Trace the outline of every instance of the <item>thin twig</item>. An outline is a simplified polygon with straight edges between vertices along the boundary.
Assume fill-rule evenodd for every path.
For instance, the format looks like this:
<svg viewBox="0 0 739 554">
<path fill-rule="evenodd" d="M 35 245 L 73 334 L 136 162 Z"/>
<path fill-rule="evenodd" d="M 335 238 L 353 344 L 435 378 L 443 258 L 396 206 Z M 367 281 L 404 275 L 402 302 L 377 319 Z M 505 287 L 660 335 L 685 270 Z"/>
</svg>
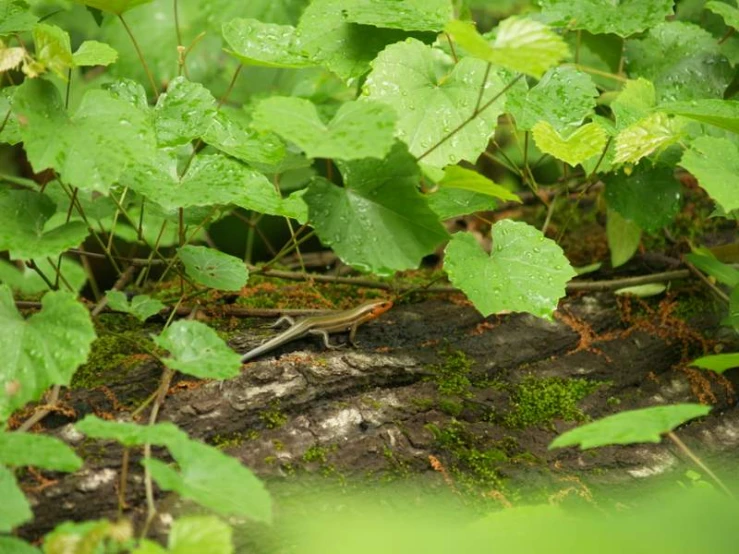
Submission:
<svg viewBox="0 0 739 554">
<path fill-rule="evenodd" d="M 727 496 L 735 501 L 735 497 L 731 490 L 719 479 L 717 475 L 700 460 L 677 436 L 674 432 L 671 431 L 666 434 L 677 446 L 683 453 L 687 456 L 703 471 L 712 479 Z"/>
<path fill-rule="evenodd" d="M 693 274 L 697 277 L 721 300 L 726 304 L 730 304 L 730 299 L 728 295 L 727 295 L 713 283 L 708 278 L 707 276 L 694 265 L 690 262 L 684 259 L 683 258 L 683 262 Z"/>
<path fill-rule="evenodd" d="M 155 96 L 155 98 L 159 96 L 159 91 L 153 76 L 140 48 L 130 28 L 121 14 L 117 14 L 131 40 L 146 73 Z"/>
</svg>

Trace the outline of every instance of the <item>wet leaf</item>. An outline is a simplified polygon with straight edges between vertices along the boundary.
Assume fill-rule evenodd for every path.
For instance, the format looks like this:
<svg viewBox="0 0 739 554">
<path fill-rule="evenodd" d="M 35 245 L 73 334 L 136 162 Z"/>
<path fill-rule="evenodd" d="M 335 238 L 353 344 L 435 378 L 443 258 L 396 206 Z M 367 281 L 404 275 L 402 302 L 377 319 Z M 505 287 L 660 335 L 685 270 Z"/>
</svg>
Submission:
<svg viewBox="0 0 739 554">
<path fill-rule="evenodd" d="M 739 173 L 739 150 L 734 142 L 726 138 L 702 136 L 691 142 L 689 149 L 684 152 L 680 164 L 697 178 L 702 188 L 727 212 L 739 209 L 739 182 L 736 177 Z"/>
<path fill-rule="evenodd" d="M 620 0 L 616 2 L 605 2 L 601 0 L 539 0 L 539 4 L 542 8 L 542 14 L 547 21 L 566 26 L 573 29 L 584 29 L 594 34 L 612 33 L 624 37 L 643 31 L 664 21 L 666 17 L 673 14 L 673 0 Z"/>
<path fill-rule="evenodd" d="M 187 274 L 196 281 L 201 284 L 214 289 L 235 291 L 240 289 L 246 285 L 249 275 L 245 263 L 240 259 L 214 249 L 202 246 L 185 245 L 178 250 L 178 255 L 185 267 Z"/>
<path fill-rule="evenodd" d="M 142 322 L 154 315 L 158 313 L 166 307 L 163 303 L 146 295 L 136 295 L 129 301 L 123 292 L 116 290 L 110 290 L 105 292 L 108 299 L 108 304 L 111 309 L 131 314 Z"/>
<path fill-rule="evenodd" d="M 681 138 L 681 127 L 678 122 L 669 118 L 664 112 L 655 112 L 620 131 L 615 140 L 615 150 L 614 163 L 618 164 L 626 162 L 637 163 L 644 157 L 675 143 Z"/>
<path fill-rule="evenodd" d="M 627 262 L 635 253 L 640 243 L 642 231 L 636 223 L 623 217 L 615 210 L 609 209 L 607 215 L 606 232 L 611 255 L 611 265 L 614 269 Z"/>
<path fill-rule="evenodd" d="M 582 163 L 592 157 L 601 154 L 607 142 L 607 135 L 604 129 L 595 123 L 589 123 L 581 127 L 564 137 L 546 121 L 539 121 L 532 129 L 536 145 L 542 152 L 547 153 L 573 166 Z"/>
<path fill-rule="evenodd" d="M 390 28 L 408 31 L 422 31 L 439 32 L 443 30 L 446 23 L 453 15 L 453 9 L 451 0 L 344 0 L 342 4 L 342 11 L 346 20 L 350 22 L 365 25 L 370 25 L 380 28 Z"/>
<path fill-rule="evenodd" d="M 224 39 L 231 48 L 229 52 L 246 65 L 293 68 L 315 65 L 305 54 L 301 52 L 297 42 L 296 28 L 291 25 L 282 25 L 267 23 L 254 19 L 236 18 L 224 23 L 222 30 Z"/>
</svg>

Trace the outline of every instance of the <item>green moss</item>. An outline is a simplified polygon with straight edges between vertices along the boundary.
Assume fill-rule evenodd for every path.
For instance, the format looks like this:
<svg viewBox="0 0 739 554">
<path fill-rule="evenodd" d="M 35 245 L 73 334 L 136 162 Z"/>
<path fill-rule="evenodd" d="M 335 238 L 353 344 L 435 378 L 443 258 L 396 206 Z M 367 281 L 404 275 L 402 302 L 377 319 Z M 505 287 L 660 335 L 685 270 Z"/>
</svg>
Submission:
<svg viewBox="0 0 739 554">
<path fill-rule="evenodd" d="M 507 425 L 520 428 L 544 424 L 549 424 L 555 419 L 562 419 L 568 421 L 581 421 L 587 418 L 576 404 L 599 387 L 601 383 L 580 378 L 566 379 L 556 377 L 548 378 L 537 378 L 530 376 L 511 390 L 511 411 L 505 416 L 504 420 Z"/>
<path fill-rule="evenodd" d="M 307 463 L 312 463 L 316 462 L 324 465 L 327 461 L 327 456 L 332 450 L 331 448 L 318 445 L 314 445 L 306 450 L 302 457 L 303 461 Z M 335 446 L 333 449 L 335 450 Z"/>
<path fill-rule="evenodd" d="M 470 397 L 471 382 L 469 376 L 473 362 L 461 351 L 451 351 L 446 353 L 443 365 L 434 365 L 429 368 L 433 375 L 432 379 L 436 385 L 439 393 L 448 396 Z"/>
<path fill-rule="evenodd" d="M 265 425 L 269 429 L 278 429 L 287 423 L 288 417 L 280 410 L 278 402 L 272 402 L 266 410 L 259 414 L 259 418 Z"/>
<path fill-rule="evenodd" d="M 457 420 L 452 419 L 447 427 L 439 428 L 433 424 L 426 427 L 434 434 L 436 444 L 444 453 L 448 459 L 450 465 L 447 469 L 454 477 L 456 481 L 471 490 L 488 490 L 492 488 L 498 489 L 502 487 L 502 479 L 497 468 L 509 459 L 505 452 L 497 448 L 480 449 L 481 439 L 468 431 L 464 423 Z"/>
<path fill-rule="evenodd" d="M 463 409 L 463 404 L 457 401 L 449 399 L 441 399 L 438 404 L 439 410 L 443 411 L 442 412 L 455 417 L 459 416 Z"/>
</svg>

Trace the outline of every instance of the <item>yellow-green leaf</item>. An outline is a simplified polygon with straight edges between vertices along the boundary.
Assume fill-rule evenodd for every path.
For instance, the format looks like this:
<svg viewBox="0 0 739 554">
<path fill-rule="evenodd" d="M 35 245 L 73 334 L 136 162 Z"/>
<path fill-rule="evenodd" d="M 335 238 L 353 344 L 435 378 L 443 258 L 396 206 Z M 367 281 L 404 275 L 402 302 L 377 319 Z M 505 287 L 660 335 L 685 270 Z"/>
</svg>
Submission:
<svg viewBox="0 0 739 554">
<path fill-rule="evenodd" d="M 627 162 L 636 163 L 641 159 L 661 148 L 665 148 L 679 139 L 678 127 L 665 113 L 655 112 L 622 130 L 616 137 L 614 163 L 622 163 Z"/>
<path fill-rule="evenodd" d="M 602 152 L 607 142 L 607 132 L 596 123 L 589 123 L 579 128 L 567 137 L 563 137 L 547 121 L 541 121 L 532 127 L 533 136 L 537 146 L 542 152 L 550 154 L 556 158 L 564 161 L 570 165 L 575 166 Z"/>
<path fill-rule="evenodd" d="M 521 202 L 520 198 L 504 187 L 495 183 L 477 172 L 454 165 L 444 168 L 444 177 L 438 182 L 439 186 L 444 187 L 460 189 L 487 195 L 506 201 Z"/>
</svg>

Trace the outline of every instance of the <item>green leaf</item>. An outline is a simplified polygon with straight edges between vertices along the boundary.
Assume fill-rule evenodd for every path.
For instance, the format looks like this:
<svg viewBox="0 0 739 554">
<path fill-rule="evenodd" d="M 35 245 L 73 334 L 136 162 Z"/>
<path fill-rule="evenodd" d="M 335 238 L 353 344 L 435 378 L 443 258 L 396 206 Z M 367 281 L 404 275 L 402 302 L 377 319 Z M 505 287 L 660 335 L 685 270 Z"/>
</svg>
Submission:
<svg viewBox="0 0 739 554">
<path fill-rule="evenodd" d="M 128 166 L 148 163 L 154 155 L 155 138 L 152 127 L 147 115 L 128 103 L 114 98 L 110 92 L 99 90 L 90 90 L 85 94 L 75 115 L 71 119 L 67 115 L 58 91 L 53 84 L 36 79 L 25 81 L 15 92 L 13 110 L 22 119 L 21 132 L 26 152 L 35 172 L 39 172 L 50 167 L 56 170 L 64 181 L 83 190 L 93 190 L 105 193 Z"/>
<path fill-rule="evenodd" d="M 406 38 L 408 33 L 393 29 L 386 29 L 350 23 L 345 20 L 341 8 L 337 9 L 336 0 L 313 0 L 305 9 L 300 19 L 296 32 L 299 37 L 296 47 L 312 61 L 325 67 L 346 81 L 359 77 L 366 73 L 370 63 L 387 46 Z"/>
<path fill-rule="evenodd" d="M 152 0 L 74 0 L 92 8 L 98 9 L 102 11 L 119 15 L 137 6 L 152 2 Z"/>
<path fill-rule="evenodd" d="M 703 248 L 694 248 L 693 252 L 685 254 L 685 258 L 699 269 L 714 278 L 721 283 L 733 288 L 739 286 L 739 270 L 721 262 L 708 250 Z"/>
<path fill-rule="evenodd" d="M 189 81 L 184 77 L 177 77 L 169 85 L 166 92 L 160 96 L 154 109 L 157 140 L 160 146 L 173 146 L 185 144 L 203 135 L 209 127 L 216 112 L 216 102 L 212 95 L 203 85 Z"/>
<path fill-rule="evenodd" d="M 275 135 L 271 133 L 261 133 L 249 128 L 249 122 L 244 120 L 244 112 L 222 108 L 215 116 L 202 138 L 204 142 L 228 154 L 256 167 L 278 165 L 285 157 L 285 147 L 283 142 Z"/>
<path fill-rule="evenodd" d="M 34 27 L 33 32 L 34 43 L 36 51 L 36 59 L 45 67 L 51 70 L 63 80 L 67 81 L 67 72 L 74 64 L 69 35 L 67 32 L 56 26 L 40 23 Z"/>
<path fill-rule="evenodd" d="M 178 256 L 182 261 L 189 276 L 199 283 L 208 287 L 221 290 L 237 291 L 246 285 L 249 275 L 243 260 L 208 247 L 187 245 L 178 249 Z"/>
<path fill-rule="evenodd" d="M 527 312 L 539 317 L 551 319 L 559 299 L 565 295 L 565 284 L 576 275 L 559 246 L 527 223 L 502 220 L 492 226 L 492 251 L 489 255 L 484 252 L 471 234 L 462 232 L 454 234 L 446 249 L 444 266 L 451 282 L 462 290 L 484 316 L 503 311 Z"/>
<path fill-rule="evenodd" d="M 709 98 L 721 98 L 734 73 L 725 57 L 721 54 L 720 47 L 712 35 L 696 25 L 677 21 L 660 24 L 651 29 L 643 39 L 626 41 L 626 57 L 629 75 L 633 78 L 643 77 L 653 82 L 656 90 L 658 102 L 669 102 L 681 100 L 695 100 Z"/>
<path fill-rule="evenodd" d="M 425 199 L 417 190 L 420 178 L 417 164 L 401 144 L 397 144 L 384 160 L 367 159 L 337 164 L 344 179 L 345 187 L 339 187 L 322 178 L 315 179 L 303 197 L 309 208 L 310 218 L 322 243 L 331 247 L 344 262 L 358 269 L 388 276 L 395 271 L 417 267 L 423 256 L 430 254 L 448 235 Z"/>
<path fill-rule="evenodd" d="M 437 184 L 443 188 L 456 188 L 491 196 L 504 201 L 511 201 L 520 203 L 521 199 L 515 194 L 504 187 L 495 183 L 486 177 L 475 171 L 458 166 L 451 165 L 444 169 L 444 176 Z"/>
<path fill-rule="evenodd" d="M 471 116 L 476 106 L 483 80 L 487 74 L 486 86 L 480 105 L 484 106 L 502 90 L 504 84 L 494 71 L 487 73 L 485 62 L 471 58 L 463 58 L 456 64 L 442 52 L 413 39 L 389 46 L 372 62 L 372 70 L 365 82 L 363 94 L 393 107 L 398 115 L 397 136 L 407 144 L 411 154 L 423 158 L 424 163 L 440 167 L 455 163 L 463 159 L 473 161 L 485 150 L 505 104 L 505 95 L 501 95 L 486 109 L 447 140 L 430 152 L 430 149 L 445 139 L 453 129 L 457 128 Z"/>
<path fill-rule="evenodd" d="M 170 422 L 165 422 L 143 425 L 130 422 L 104 420 L 92 415 L 86 415 L 83 419 L 74 424 L 75 429 L 91 438 L 110 440 L 115 440 L 127 448 L 147 444 L 170 447 L 172 445 L 184 440 L 188 440 L 187 434 L 174 424 Z"/>
<path fill-rule="evenodd" d="M 589 123 L 577 129 L 565 138 L 547 121 L 539 121 L 533 128 L 533 137 L 537 147 L 544 153 L 548 153 L 556 158 L 564 161 L 572 166 L 582 163 L 592 157 L 601 154 L 607 142 L 607 135 L 605 130 L 596 123 Z"/>
<path fill-rule="evenodd" d="M 223 38 L 233 50 L 228 51 L 240 60 L 243 64 L 270 67 L 295 68 L 316 65 L 299 48 L 297 41 L 296 28 L 290 25 L 282 25 L 267 23 L 254 19 L 236 18 L 224 23 L 222 29 Z"/>
<path fill-rule="evenodd" d="M 739 367 L 739 352 L 718 354 L 701 357 L 694 360 L 690 365 L 713 371 L 717 373 L 722 373 L 729 369 L 735 368 Z"/>
<path fill-rule="evenodd" d="M 6 533 L 10 532 L 14 528 L 32 519 L 33 515 L 28 502 L 24 494 L 17 485 L 14 475 L 8 468 L 0 465 L 0 496 L 3 500 L 0 504 L 0 532 Z"/>
<path fill-rule="evenodd" d="M 12 259 L 30 259 L 39 257 L 56 256 L 70 248 L 78 246 L 87 237 L 88 231 L 86 226 L 78 221 L 72 221 L 52 229 L 46 229 L 46 223 L 56 209 L 54 203 L 48 196 L 32 191 L 16 189 L 0 189 L 0 251 L 9 250 Z"/>
<path fill-rule="evenodd" d="M 702 188 L 727 212 L 739 209 L 739 183 L 736 177 L 739 173 L 739 150 L 735 143 L 726 138 L 701 136 L 691 142 L 689 149 L 684 152 L 680 164 L 697 178 Z"/>
<path fill-rule="evenodd" d="M 2 0 L 0 3 L 0 36 L 30 31 L 32 30 L 38 18 L 31 13 L 29 4 L 23 0 Z"/>
<path fill-rule="evenodd" d="M 150 459 L 144 462 L 161 489 L 177 492 L 183 498 L 190 499 L 220 515 L 227 516 L 231 515 L 248 517 L 256 521 L 270 523 L 272 519 L 272 501 L 262 482 L 247 468 L 236 459 L 226 455 L 215 448 L 190 440 L 183 440 L 168 447 L 179 468 L 179 473 L 167 464 L 156 459 Z"/>
<path fill-rule="evenodd" d="M 739 29 L 739 9 L 726 3 L 717 1 L 710 1 L 705 4 L 704 8 L 710 10 L 710 11 L 719 15 L 724 19 L 726 25 L 735 29 Z"/>
<path fill-rule="evenodd" d="M 471 23 L 456 20 L 448 22 L 446 29 L 462 47 L 475 57 L 516 72 L 524 73 L 539 78 L 548 70 L 570 55 L 569 48 L 562 38 L 543 23 L 534 20 L 517 17 L 511 17 L 501 22 L 497 28 L 494 40 L 489 42 L 479 34 Z"/>
<path fill-rule="evenodd" d="M 635 167 L 631 174 L 621 173 L 606 174 L 602 178 L 606 185 L 605 196 L 608 207 L 616 211 L 625 218 L 634 222 L 642 229 L 648 232 L 654 232 L 671 223 L 679 211 L 681 195 L 679 182 L 675 179 L 673 168 L 661 166 L 653 167 L 647 167 L 642 165 Z"/>
<path fill-rule="evenodd" d="M 627 127 L 638 122 L 651 114 L 656 103 L 656 94 L 653 83 L 643 78 L 635 80 L 629 80 L 621 91 L 611 104 L 611 108 L 616 119 L 617 130 L 622 130 Z"/>
<path fill-rule="evenodd" d="M 173 357 L 163 359 L 164 364 L 168 367 L 202 379 L 225 379 L 233 377 L 239 374 L 241 365 L 240 360 L 241 356 L 228 347 L 225 343 L 212 328 L 198 321 L 181 320 L 175 322 L 160 335 L 154 339 L 158 346 L 169 351 Z"/>
<path fill-rule="evenodd" d="M 40 550 L 20 539 L 10 536 L 0 536 L 0 554 L 43 554 Z"/>
<path fill-rule="evenodd" d="M 615 150 L 614 163 L 618 164 L 626 162 L 635 163 L 659 149 L 663 149 L 676 142 L 680 139 L 680 127 L 663 112 L 655 112 L 620 131 L 615 140 Z"/>
<path fill-rule="evenodd" d="M 177 160 L 175 151 L 160 150 L 158 158 L 154 164 L 147 165 L 141 164 L 131 169 L 121 177 L 120 182 L 141 194 L 168 210 L 179 208 L 234 204 L 244 208 L 270 214 L 280 214 L 281 199 L 274 187 L 264 175 L 238 161 L 222 155 L 197 155 L 183 178 L 177 179 Z"/>
<path fill-rule="evenodd" d="M 0 373 L 0 390 L 6 391 L 6 395 L 0 395 L 0 420 L 4 420 L 16 409 L 33 400 L 38 400 L 48 387 L 55 384 L 68 385 L 75 371 L 87 358 L 95 334 L 88 310 L 69 292 L 50 292 L 43 296 L 41 311 L 24 320 L 15 307 L 10 290 L 6 285 L 0 285 L 0 350 L 4 357 L 4 371 Z"/>
<path fill-rule="evenodd" d="M 39 274 L 29 267 L 25 266 L 21 269 L 4 260 L 0 260 L 0 282 L 5 283 L 15 291 L 20 292 L 25 295 L 32 295 L 47 291 L 49 287 Z M 60 281 L 62 289 L 67 290 L 66 283 L 70 285 L 75 292 L 79 292 L 84 286 L 87 280 L 87 274 L 78 262 L 67 257 L 62 257 L 62 277 Z M 55 270 L 48 257 L 34 259 L 33 262 L 44 275 L 50 278 L 53 282 L 56 278 Z"/>
<path fill-rule="evenodd" d="M 118 57 L 118 52 L 107 44 L 92 40 L 88 40 L 83 42 L 73 55 L 73 62 L 76 67 L 83 66 L 95 66 L 99 65 L 104 66 L 110 65 L 116 61 Z"/>
<path fill-rule="evenodd" d="M 409 31 L 422 31 L 439 32 L 443 30 L 447 21 L 453 17 L 452 3 L 448 0 L 349 0 L 342 3 L 342 13 L 347 21 L 364 25 L 370 25 L 381 28 L 391 28 Z"/>
<path fill-rule="evenodd" d="M 702 100 L 695 100 L 688 102 L 677 102 L 661 105 L 659 110 L 672 114 L 676 114 L 721 128 L 728 130 L 734 133 L 739 133 L 739 102 L 727 100 L 713 99 L 704 99 Z"/>
<path fill-rule="evenodd" d="M 615 290 L 613 294 L 620 295 L 631 295 L 639 297 L 649 297 L 661 294 L 667 289 L 666 285 L 659 283 L 652 283 L 648 284 L 626 287 Z"/>
<path fill-rule="evenodd" d="M 234 550 L 232 540 L 233 529 L 229 524 L 214 516 L 191 516 L 179 518 L 173 522 L 168 541 L 169 552 L 173 554 L 198 554 L 207 552 L 209 554 L 233 554 Z"/>
<path fill-rule="evenodd" d="M 512 91 L 508 96 L 507 107 L 515 119 L 518 130 L 531 130 L 538 121 L 547 121 L 558 133 L 567 133 L 579 127 L 585 119 L 593 114 L 598 93 L 591 77 L 585 73 L 571 67 L 558 67 L 545 74 L 536 86 L 525 92 L 517 93 Z"/>
<path fill-rule="evenodd" d="M 129 301 L 123 292 L 116 290 L 110 290 L 105 292 L 108 300 L 108 304 L 111 309 L 131 314 L 142 322 L 163 310 L 166 306 L 158 300 L 150 298 L 148 295 L 136 295 Z"/>
<path fill-rule="evenodd" d="M 699 404 L 686 404 L 666 406 L 661 406 L 628 411 L 616 414 L 582 426 L 562 434 L 549 445 L 550 449 L 575 445 L 579 445 L 582 450 L 601 446 L 617 444 L 631 444 L 648 442 L 657 443 L 661 441 L 661 435 L 669 432 L 678 426 L 692 419 L 706 415 L 711 411 L 711 407 Z"/>
<path fill-rule="evenodd" d="M 539 0 L 543 15 L 547 21 L 567 26 L 572 29 L 584 29 L 594 34 L 612 33 L 624 37 L 643 31 L 660 23 L 667 17 L 673 14 L 673 0 L 621 0 L 614 2 L 599 0 Z"/>
<path fill-rule="evenodd" d="M 83 462 L 67 444 L 55 437 L 31 433 L 19 432 L 0 432 L 0 464 L 18 467 L 31 466 L 54 471 L 72 472 L 80 468 Z"/>
<path fill-rule="evenodd" d="M 477 212 L 494 210 L 497 205 L 496 201 L 489 195 L 456 188 L 439 188 L 439 189 L 427 195 L 429 207 L 438 215 L 441 220 L 445 220 Z"/>
<path fill-rule="evenodd" d="M 297 144 L 309 158 L 326 158 L 348 160 L 367 158 L 383 158 L 387 155 L 394 143 L 394 128 L 396 116 L 392 108 L 379 102 L 365 101 L 355 101 L 343 103 L 331 121 L 327 125 L 322 121 L 313 103 L 302 98 L 273 96 L 260 102 L 253 113 L 253 126 L 260 130 L 273 131 L 284 139 Z"/>
<path fill-rule="evenodd" d="M 12 111 L 12 99 L 17 87 L 4 86 L 0 91 L 0 113 L 4 119 L 7 116 L 5 124 L 0 130 L 0 143 L 4 142 L 13 145 L 22 142 L 19 125 L 17 118 Z"/>
<path fill-rule="evenodd" d="M 641 230 L 637 224 L 623 217 L 615 210 L 609 209 L 607 215 L 606 231 L 608 243 L 611 253 L 611 266 L 615 268 L 627 262 L 635 253 L 639 245 L 641 238 Z"/>
</svg>

